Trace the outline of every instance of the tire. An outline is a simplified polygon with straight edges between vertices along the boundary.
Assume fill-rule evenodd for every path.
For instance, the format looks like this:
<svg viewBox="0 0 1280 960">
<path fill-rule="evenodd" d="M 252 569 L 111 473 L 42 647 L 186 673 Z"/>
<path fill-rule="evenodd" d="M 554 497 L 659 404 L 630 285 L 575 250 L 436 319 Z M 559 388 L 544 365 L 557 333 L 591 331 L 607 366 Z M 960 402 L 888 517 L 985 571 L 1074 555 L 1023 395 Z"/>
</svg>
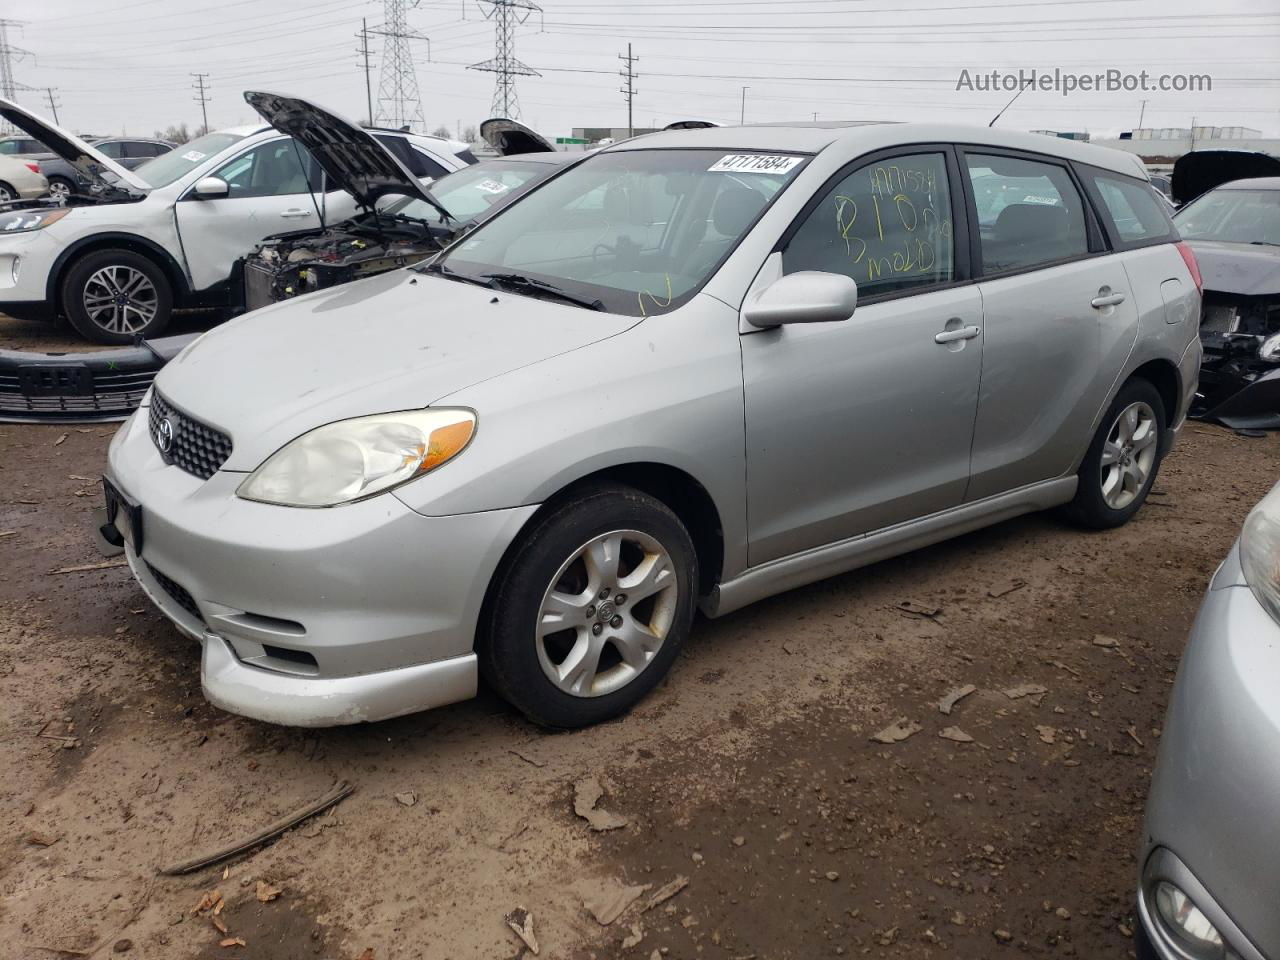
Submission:
<svg viewBox="0 0 1280 960">
<path fill-rule="evenodd" d="M 76 192 L 74 184 L 66 178 L 58 176 L 52 176 L 48 178 L 48 195 L 56 199 L 63 199 L 68 198 Z"/>
<path fill-rule="evenodd" d="M 1133 378 L 1122 387 L 1102 420 L 1078 472 L 1079 483 L 1075 497 L 1062 511 L 1069 521 L 1084 528 L 1098 530 L 1118 527 L 1129 521 L 1142 506 L 1157 476 L 1162 457 L 1163 436 L 1167 421 L 1163 402 L 1157 389 L 1145 379 Z"/>
<path fill-rule="evenodd" d="M 485 606 L 477 646 L 482 673 L 498 693 L 535 723 L 554 728 L 579 728 L 623 715 L 655 687 L 666 674 L 688 636 L 694 615 L 698 560 L 690 535 L 675 514 L 660 501 L 633 488 L 611 485 L 590 487 L 537 520 L 502 563 Z M 621 560 L 613 577 L 608 573 L 610 555 Z"/>
<path fill-rule="evenodd" d="M 0 181 L 0 203 L 5 203 L 19 199 L 18 193 L 11 185 L 6 182 Z"/>
<path fill-rule="evenodd" d="M 87 254 L 72 264 L 63 277 L 60 290 L 62 310 L 75 330 L 88 340 L 103 344 L 129 344 L 137 336 L 155 336 L 169 324 L 173 303 L 172 289 L 164 270 L 148 257 L 126 249 L 108 249 Z M 126 298 L 128 303 L 113 302 L 113 291 Z"/>
</svg>

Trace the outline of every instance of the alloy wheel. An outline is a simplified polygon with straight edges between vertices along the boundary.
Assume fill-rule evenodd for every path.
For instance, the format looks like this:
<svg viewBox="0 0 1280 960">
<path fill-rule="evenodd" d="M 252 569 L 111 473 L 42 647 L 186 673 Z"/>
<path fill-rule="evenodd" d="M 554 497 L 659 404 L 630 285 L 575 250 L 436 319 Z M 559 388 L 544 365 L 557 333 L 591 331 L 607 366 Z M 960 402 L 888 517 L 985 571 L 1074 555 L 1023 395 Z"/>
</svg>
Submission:
<svg viewBox="0 0 1280 960">
<path fill-rule="evenodd" d="M 132 267 L 121 265 L 112 265 L 101 268 L 91 275 L 83 290 L 83 305 L 90 321 L 107 332 L 119 334 L 133 334 L 139 332 L 155 319 L 158 307 L 158 295 L 154 283 L 142 272 Z"/>
<path fill-rule="evenodd" d="M 72 192 L 68 184 L 60 180 L 54 180 L 49 182 L 48 191 L 50 197 L 60 202 L 64 202 L 70 198 Z"/>
<path fill-rule="evenodd" d="M 4 203 L 12 201 L 14 197 L 11 191 L 6 187 L 0 185 L 0 203 Z"/>
<path fill-rule="evenodd" d="M 559 690 L 576 697 L 599 697 L 620 690 L 642 673 L 657 656 L 672 625 L 680 596 L 676 569 L 666 549 L 654 537 L 636 530 L 605 532 L 583 545 L 561 566 L 544 595 L 535 632 L 538 657 L 544 674 Z"/>
<path fill-rule="evenodd" d="M 1155 466 L 1158 444 L 1158 423 L 1154 410 L 1147 402 L 1138 401 L 1122 410 L 1109 430 L 1103 446 L 1100 461 L 1100 478 L 1103 498 L 1108 507 L 1114 510 L 1125 510 L 1141 494 Z"/>
</svg>

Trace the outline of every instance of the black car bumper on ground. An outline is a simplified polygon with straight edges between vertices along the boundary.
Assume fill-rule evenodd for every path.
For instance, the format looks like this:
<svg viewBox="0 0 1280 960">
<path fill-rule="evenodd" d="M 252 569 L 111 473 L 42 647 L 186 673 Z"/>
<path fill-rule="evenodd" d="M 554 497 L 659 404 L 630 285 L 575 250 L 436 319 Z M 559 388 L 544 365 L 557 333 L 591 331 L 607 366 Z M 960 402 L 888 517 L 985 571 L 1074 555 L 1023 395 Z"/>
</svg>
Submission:
<svg viewBox="0 0 1280 960">
<path fill-rule="evenodd" d="M 158 371 L 199 334 L 189 334 L 141 342 L 135 346 L 88 352 L 58 353 L 0 350 L 0 422 L 80 422 L 122 420 L 135 410 Z"/>
</svg>

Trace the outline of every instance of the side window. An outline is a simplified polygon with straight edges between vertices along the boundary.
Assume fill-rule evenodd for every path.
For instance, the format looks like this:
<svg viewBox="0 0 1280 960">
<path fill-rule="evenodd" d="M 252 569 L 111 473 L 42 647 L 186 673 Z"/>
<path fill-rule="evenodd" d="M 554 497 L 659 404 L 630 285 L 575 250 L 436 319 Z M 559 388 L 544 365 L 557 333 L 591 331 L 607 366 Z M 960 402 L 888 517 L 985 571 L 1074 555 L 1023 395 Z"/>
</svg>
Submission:
<svg viewBox="0 0 1280 960">
<path fill-rule="evenodd" d="M 450 171 L 434 159 L 416 148 L 412 148 L 410 152 L 415 162 L 408 165 L 416 177 L 429 177 L 436 179 L 447 175 Z"/>
<path fill-rule="evenodd" d="M 968 152 L 966 164 L 976 206 L 984 272 L 988 274 L 1031 267 L 1086 255 L 1088 246 L 1084 201 L 1065 168 L 1057 164 Z"/>
<path fill-rule="evenodd" d="M 311 188 L 300 156 L 310 164 L 310 157 L 290 137 L 268 142 L 255 147 L 226 163 L 213 174 L 227 181 L 230 186 L 229 198 L 265 197 L 307 193 Z"/>
<path fill-rule="evenodd" d="M 863 297 L 947 283 L 954 279 L 954 248 L 950 190 L 944 153 L 926 153 L 891 158 L 865 165 L 840 181 L 810 214 L 783 251 L 783 272 L 819 271 L 846 274 L 857 282 Z"/>
<path fill-rule="evenodd" d="M 1122 242 L 1138 242 L 1171 238 L 1173 231 L 1172 222 L 1162 202 L 1156 195 L 1150 185 L 1137 180 L 1095 174 L 1092 178 L 1116 234 Z"/>
<path fill-rule="evenodd" d="M 120 159 L 125 155 L 123 150 L 124 144 L 122 141 L 111 141 L 94 145 L 97 150 L 105 156 L 111 159 Z"/>
<path fill-rule="evenodd" d="M 19 152 L 20 141 L 16 140 L 8 140 L 0 141 L 0 155 L 12 155 Z"/>
</svg>

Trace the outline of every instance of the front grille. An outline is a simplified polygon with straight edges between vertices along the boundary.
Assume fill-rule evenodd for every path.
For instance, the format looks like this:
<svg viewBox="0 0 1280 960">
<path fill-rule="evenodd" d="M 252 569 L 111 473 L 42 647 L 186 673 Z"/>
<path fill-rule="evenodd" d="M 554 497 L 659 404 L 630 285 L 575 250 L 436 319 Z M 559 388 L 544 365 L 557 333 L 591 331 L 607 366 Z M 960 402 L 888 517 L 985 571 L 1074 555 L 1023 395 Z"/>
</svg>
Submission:
<svg viewBox="0 0 1280 960">
<path fill-rule="evenodd" d="M 99 417 L 123 417 L 135 410 L 155 375 L 155 370 L 114 373 L 84 370 L 75 384 L 63 381 L 64 368 L 50 366 L 49 389 L 33 389 L 32 378 L 27 371 L 0 371 L 0 415 L 69 420 Z"/>
<path fill-rule="evenodd" d="M 176 465 L 188 473 L 206 480 L 219 470 L 229 457 L 232 450 L 231 437 L 176 409 L 156 391 L 152 398 L 149 414 L 149 430 L 154 443 L 166 462 Z M 161 441 L 161 426 L 166 420 L 171 426 L 171 437 L 167 451 Z"/>
<path fill-rule="evenodd" d="M 147 568 L 151 575 L 168 595 L 172 599 L 183 609 L 199 621 L 203 622 L 203 618 L 193 597 L 186 589 L 153 566 L 148 561 Z"/>
</svg>

